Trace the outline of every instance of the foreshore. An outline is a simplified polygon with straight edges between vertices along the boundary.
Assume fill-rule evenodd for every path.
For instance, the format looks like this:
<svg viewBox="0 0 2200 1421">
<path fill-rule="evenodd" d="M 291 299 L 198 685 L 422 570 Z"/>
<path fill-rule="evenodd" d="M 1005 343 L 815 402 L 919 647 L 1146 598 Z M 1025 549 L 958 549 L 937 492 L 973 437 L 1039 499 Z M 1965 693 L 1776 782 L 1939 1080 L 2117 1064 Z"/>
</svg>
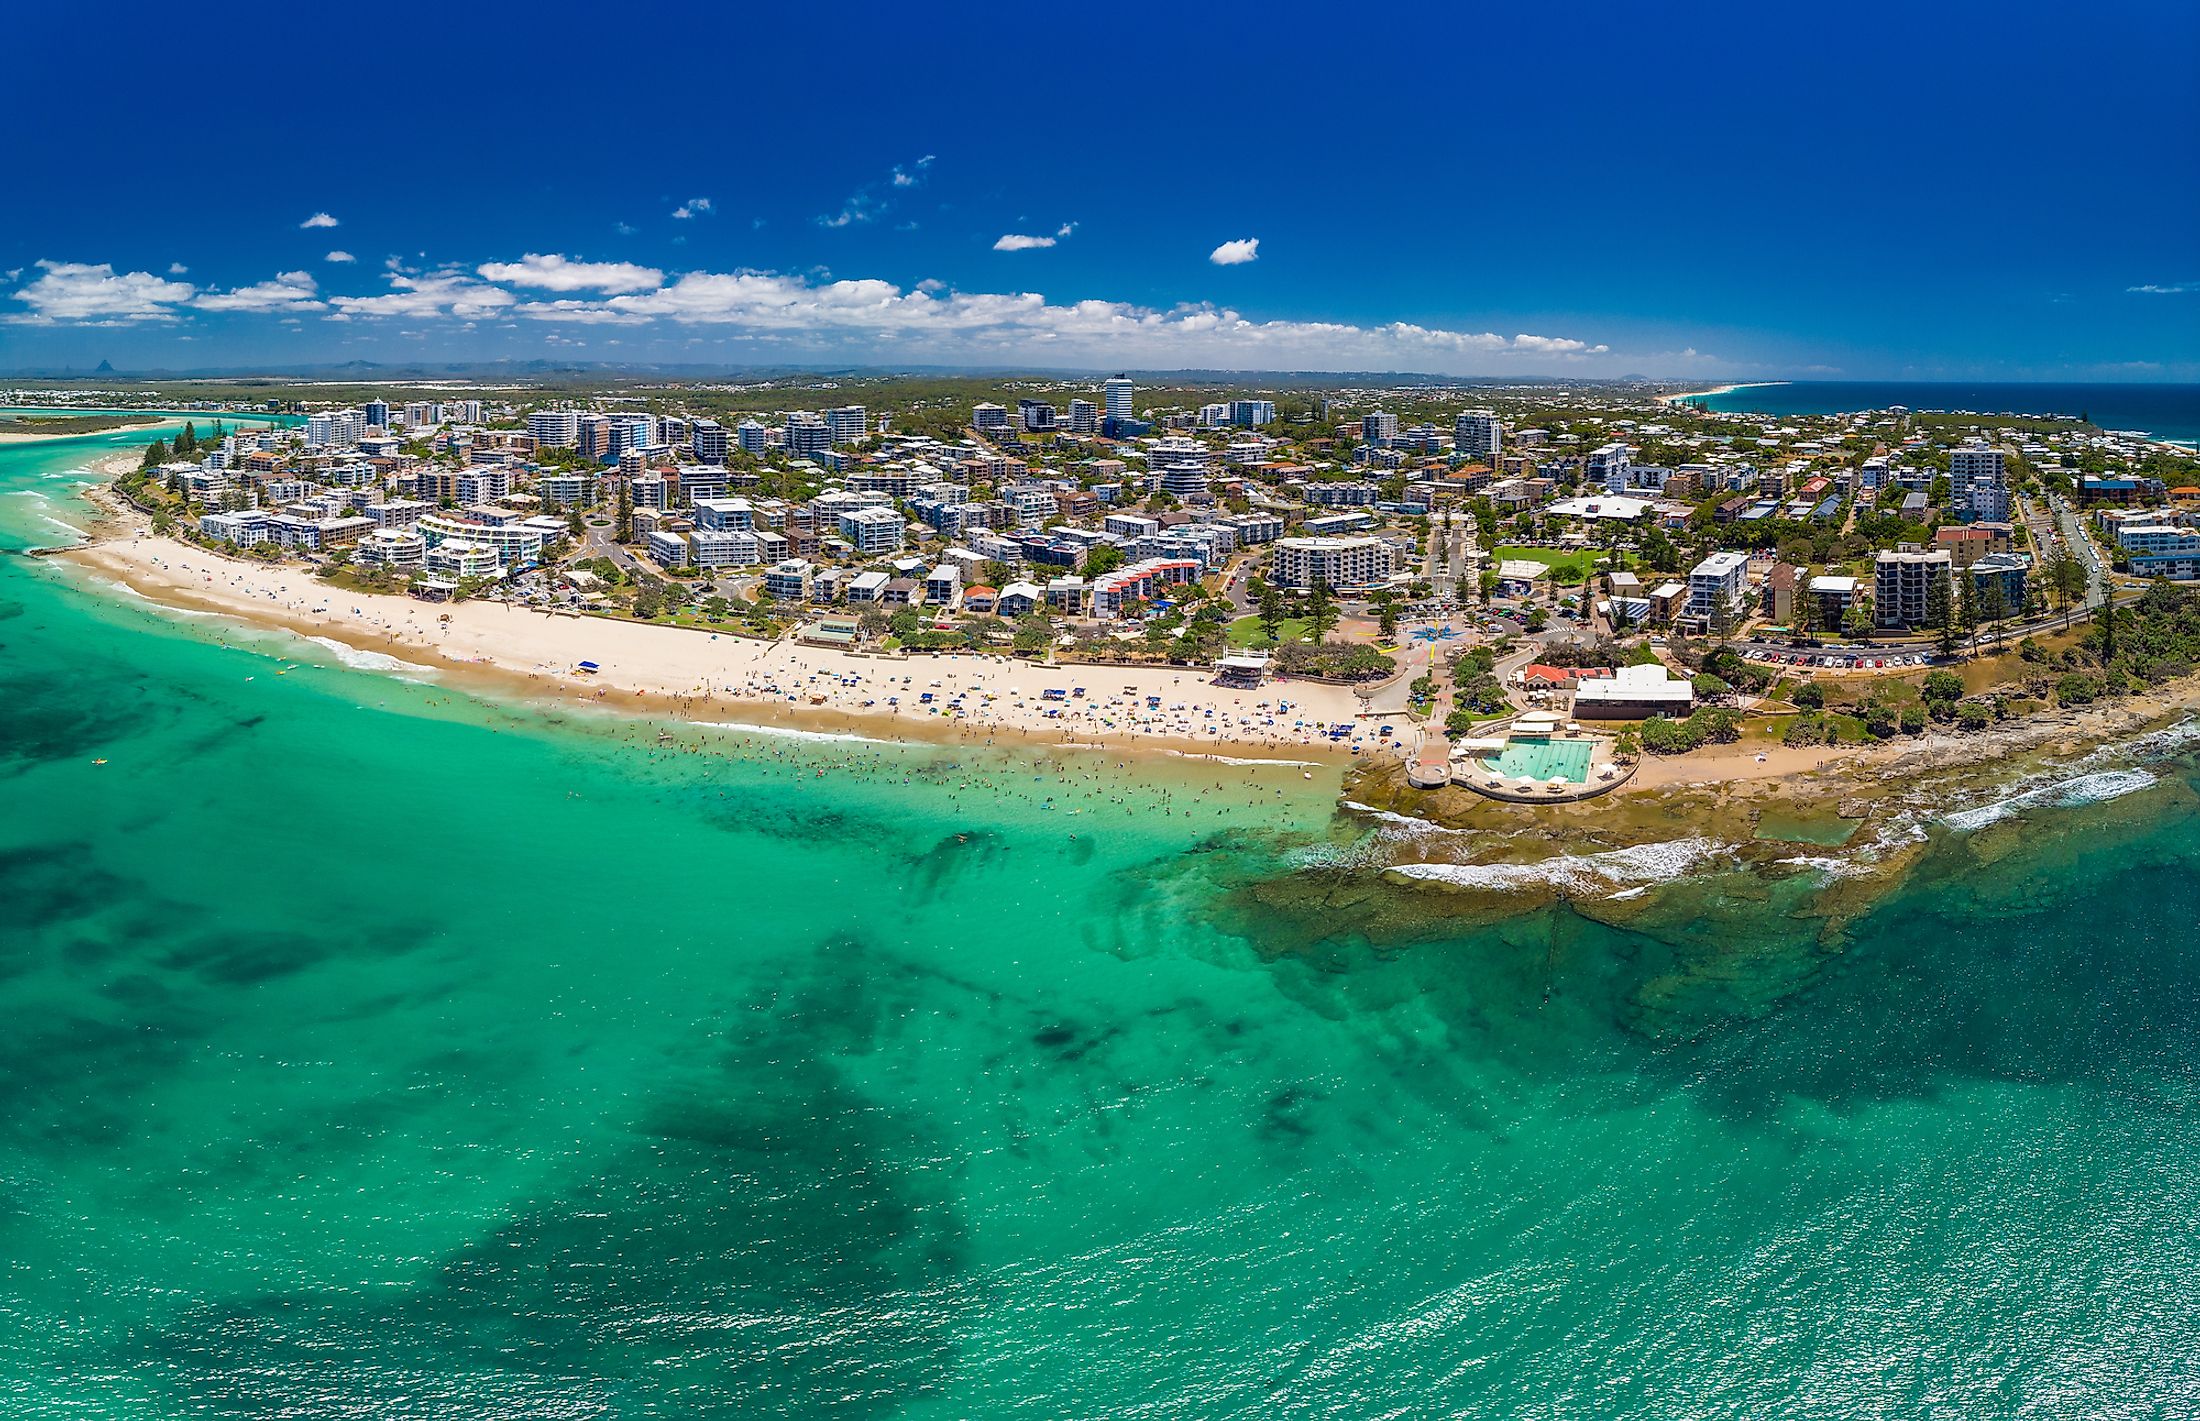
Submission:
<svg viewBox="0 0 2200 1421">
<path fill-rule="evenodd" d="M 987 654 L 873 655 L 803 644 L 789 637 L 769 642 L 707 631 L 535 610 L 500 602 L 424 603 L 405 596 L 346 591 L 323 584 L 301 567 L 229 558 L 150 531 L 141 515 L 102 492 L 107 518 L 92 542 L 54 554 L 158 604 L 228 616 L 444 674 L 484 678 L 527 694 L 676 715 L 681 719 L 960 743 L 1009 737 L 1021 742 L 1260 757 L 1265 752 L 1336 764 L 1383 748 L 1379 720 L 1361 717 L 1361 700 L 1348 687 L 1285 681 L 1254 690 L 1225 689 L 1197 668 L 1043 664 Z M 1352 727 L 1340 740 L 1328 733 L 1337 724 Z"/>
</svg>

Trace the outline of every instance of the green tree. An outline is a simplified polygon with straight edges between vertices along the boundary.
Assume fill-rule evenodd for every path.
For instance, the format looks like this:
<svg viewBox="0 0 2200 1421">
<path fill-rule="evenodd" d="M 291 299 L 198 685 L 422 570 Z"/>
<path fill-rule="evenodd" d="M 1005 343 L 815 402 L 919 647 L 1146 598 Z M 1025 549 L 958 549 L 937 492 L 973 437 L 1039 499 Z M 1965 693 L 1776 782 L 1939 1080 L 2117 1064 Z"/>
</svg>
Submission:
<svg viewBox="0 0 2200 1421">
<path fill-rule="evenodd" d="M 1962 641 L 1956 624 L 1954 604 L 1947 583 L 1934 577 L 1928 582 L 1925 613 L 1927 625 L 1934 629 L 1936 646 L 1942 656 L 1954 655 Z"/>
<path fill-rule="evenodd" d="M 1337 625 L 1339 612 L 1332 590 L 1324 579 L 1316 578 L 1309 592 L 1306 604 L 1307 620 L 1317 646 L 1326 640 L 1327 633 Z"/>
<path fill-rule="evenodd" d="M 1399 614 L 1394 599 L 1386 593 L 1378 602 L 1378 622 L 1381 635 L 1387 641 L 1394 641 L 1397 637 L 1399 625 Z"/>
<path fill-rule="evenodd" d="M 1272 644 L 1277 641 L 1281 624 L 1285 617 L 1284 599 L 1279 589 L 1272 584 L 1264 582 L 1260 585 L 1258 596 L 1258 616 L 1259 624 L 1267 640 Z"/>
</svg>

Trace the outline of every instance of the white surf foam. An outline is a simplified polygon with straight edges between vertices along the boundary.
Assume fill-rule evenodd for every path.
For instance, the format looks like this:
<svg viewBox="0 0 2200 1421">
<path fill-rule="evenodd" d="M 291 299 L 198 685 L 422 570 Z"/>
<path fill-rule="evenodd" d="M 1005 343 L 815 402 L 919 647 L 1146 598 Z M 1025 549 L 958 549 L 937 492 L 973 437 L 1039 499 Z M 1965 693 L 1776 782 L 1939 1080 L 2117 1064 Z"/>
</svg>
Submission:
<svg viewBox="0 0 2200 1421">
<path fill-rule="evenodd" d="M 1636 884 L 1646 885 L 1680 876 L 1721 852 L 1718 845 L 1701 837 L 1635 846 L 1587 855 L 1561 854 L 1539 862 L 1520 864 L 1396 864 L 1392 870 L 1404 876 L 1475 888 L 1511 890 L 1550 886 L 1579 891 Z"/>
<path fill-rule="evenodd" d="M 2146 769 L 2131 767 L 2098 771 L 2034 786 L 2014 795 L 1942 816 L 1942 823 L 1959 832 L 1970 832 L 2000 822 L 2028 809 L 2077 807 L 2104 802 L 2149 788 L 2160 780 L 2158 776 Z"/>
<path fill-rule="evenodd" d="M 827 732 L 780 726 L 757 725 L 738 722 L 688 721 L 689 725 L 699 728 L 817 742 L 830 742 L 876 744 L 894 744 L 894 741 L 847 732 Z"/>
<path fill-rule="evenodd" d="M 388 671 L 400 671 L 418 674 L 430 673 L 432 668 L 409 662 L 387 654 L 353 647 L 336 640 L 315 636 L 306 639 L 328 650 L 346 667 L 359 670 Z"/>
</svg>

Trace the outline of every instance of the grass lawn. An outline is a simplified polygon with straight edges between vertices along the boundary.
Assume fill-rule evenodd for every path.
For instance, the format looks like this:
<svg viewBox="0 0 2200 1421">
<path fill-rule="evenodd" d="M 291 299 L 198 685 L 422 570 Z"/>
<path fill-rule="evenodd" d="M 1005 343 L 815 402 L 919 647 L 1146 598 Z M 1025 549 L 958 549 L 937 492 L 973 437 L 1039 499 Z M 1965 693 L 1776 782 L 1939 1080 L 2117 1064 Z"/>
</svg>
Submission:
<svg viewBox="0 0 2200 1421">
<path fill-rule="evenodd" d="M 1310 641 L 1310 624 L 1303 619 L 1286 618 L 1278 625 L 1278 641 L 1271 641 L 1267 636 L 1258 617 L 1249 615 L 1235 620 L 1226 628 L 1226 639 L 1231 646 L 1248 649 L 1267 649 L 1281 642 Z"/>
<path fill-rule="evenodd" d="M 1499 561 L 1514 560 L 1538 562 L 1547 565 L 1562 583 L 1580 584 L 1605 554 L 1601 549 L 1587 549 L 1570 552 L 1547 548 L 1512 546 L 1498 546 L 1492 556 Z"/>
</svg>

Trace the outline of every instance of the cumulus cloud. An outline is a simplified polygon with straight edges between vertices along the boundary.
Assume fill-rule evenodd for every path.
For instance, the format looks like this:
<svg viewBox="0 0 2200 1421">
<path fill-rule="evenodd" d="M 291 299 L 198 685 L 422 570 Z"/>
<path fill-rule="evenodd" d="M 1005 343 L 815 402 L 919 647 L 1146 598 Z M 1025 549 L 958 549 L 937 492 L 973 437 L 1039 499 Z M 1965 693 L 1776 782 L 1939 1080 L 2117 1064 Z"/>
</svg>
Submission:
<svg viewBox="0 0 2200 1421">
<path fill-rule="evenodd" d="M 181 276 L 187 274 L 189 268 L 179 261 L 171 263 L 167 271 L 170 276 Z"/>
<path fill-rule="evenodd" d="M 917 186 L 922 182 L 926 173 L 935 160 L 935 155 L 927 154 L 917 160 L 906 168 L 897 164 L 891 171 L 891 186 L 898 188 L 908 188 Z"/>
<path fill-rule="evenodd" d="M 992 248 L 996 251 L 1009 252 L 1050 248 L 1073 233 L 1075 223 L 1065 223 L 1051 235 L 1036 235 L 1006 234 L 997 239 Z"/>
<path fill-rule="evenodd" d="M 331 250 L 324 258 L 325 262 L 337 264 L 347 264 L 355 262 L 356 258 L 348 251 L 340 250 Z"/>
<path fill-rule="evenodd" d="M 1258 255 L 1259 238 L 1226 241 L 1214 249 L 1210 254 L 1209 260 L 1216 265 L 1234 265 L 1248 263 L 1256 260 Z"/>
<path fill-rule="evenodd" d="M 279 274 L 271 280 L 225 292 L 205 292 L 191 303 L 198 309 L 215 312 L 270 313 L 290 313 L 325 310 L 327 305 L 319 299 L 314 277 L 304 271 L 293 271 Z"/>
<path fill-rule="evenodd" d="M 2163 284 L 2152 283 L 2127 287 L 2127 293 L 2164 295 L 2169 294 L 2186 294 L 2200 290 L 2200 282 L 2179 282 Z"/>
<path fill-rule="evenodd" d="M 403 317 L 420 318 L 447 315 L 468 319 L 500 313 L 517 304 L 519 299 L 505 289 L 481 282 L 461 271 L 450 270 L 421 274 L 393 268 L 386 278 L 392 290 L 385 294 L 367 297 L 333 296 L 329 299 L 337 313 L 330 319 Z"/>
<path fill-rule="evenodd" d="M 689 220 L 695 217 L 710 214 L 713 210 L 713 201 L 708 197 L 694 197 L 674 209 L 670 216 L 677 220 Z"/>
<path fill-rule="evenodd" d="M 197 293 L 192 284 L 170 280 L 144 271 L 117 273 L 110 263 L 70 263 L 41 260 L 34 263 L 40 274 L 16 293 L 16 298 L 32 309 L 16 320 L 42 324 L 57 321 L 125 322 L 173 319 L 173 308 L 189 300 Z"/>
<path fill-rule="evenodd" d="M 1495 370 L 1568 365 L 1609 352 L 1607 346 L 1569 337 L 1444 330 L 1402 322 L 1370 327 L 1347 323 L 1257 320 L 1212 304 L 1186 304 L 1162 311 L 1103 299 L 1054 304 L 1038 293 L 965 293 L 928 281 L 910 290 L 882 280 L 834 280 L 768 272 L 687 272 L 659 288 L 597 298 L 520 302 L 510 314 L 552 324 L 639 325 L 654 322 L 722 328 L 745 339 L 811 349 L 871 346 L 891 340 L 898 349 L 932 349 L 943 355 L 1006 355 L 1039 347 L 1056 359 L 1088 355 L 1096 363 L 1276 368 Z"/>
<path fill-rule="evenodd" d="M 280 314 L 320 312 L 330 322 L 400 319 L 413 329 L 435 321 L 529 321 L 544 337 L 586 326 L 684 328 L 789 357 L 813 353 L 844 358 L 891 349 L 900 358 L 1011 361 L 1041 353 L 1052 363 L 1171 368 L 1386 370 L 1465 374 L 1590 368 L 1610 347 L 1571 336 L 1443 329 L 1404 322 L 1382 324 L 1256 319 L 1219 304 L 1189 303 L 1161 309 L 1099 299 L 1057 303 L 1036 292 L 965 292 L 929 279 L 909 288 L 878 279 L 836 279 L 828 272 L 692 271 L 672 276 L 632 263 L 582 261 L 556 254 L 529 253 L 515 260 L 419 271 L 392 259 L 377 295 L 323 294 L 302 270 L 231 291 L 205 291 L 143 272 L 117 274 L 110 266 L 41 262 L 36 279 L 16 295 L 32 311 L 18 322 L 162 320 L 184 311 Z"/>
<path fill-rule="evenodd" d="M 1513 337 L 1512 346 L 1516 349 L 1548 354 L 1600 354 L 1608 352 L 1609 347 L 1604 345 L 1591 345 L 1579 340 L 1527 334 L 1519 334 Z"/>
<path fill-rule="evenodd" d="M 340 225 L 337 218 L 322 210 L 311 215 L 300 224 L 301 229 L 332 228 Z"/>
<path fill-rule="evenodd" d="M 623 236 L 630 236 L 635 234 L 637 230 L 634 226 L 622 220 L 614 223 L 614 229 L 617 234 Z"/>
<path fill-rule="evenodd" d="M 490 281 L 563 292 L 591 290 L 618 293 L 652 290 L 663 284 L 662 271 L 630 262 L 592 262 L 571 260 L 562 255 L 528 253 L 517 262 L 492 262 L 478 267 L 478 274 Z"/>
</svg>

